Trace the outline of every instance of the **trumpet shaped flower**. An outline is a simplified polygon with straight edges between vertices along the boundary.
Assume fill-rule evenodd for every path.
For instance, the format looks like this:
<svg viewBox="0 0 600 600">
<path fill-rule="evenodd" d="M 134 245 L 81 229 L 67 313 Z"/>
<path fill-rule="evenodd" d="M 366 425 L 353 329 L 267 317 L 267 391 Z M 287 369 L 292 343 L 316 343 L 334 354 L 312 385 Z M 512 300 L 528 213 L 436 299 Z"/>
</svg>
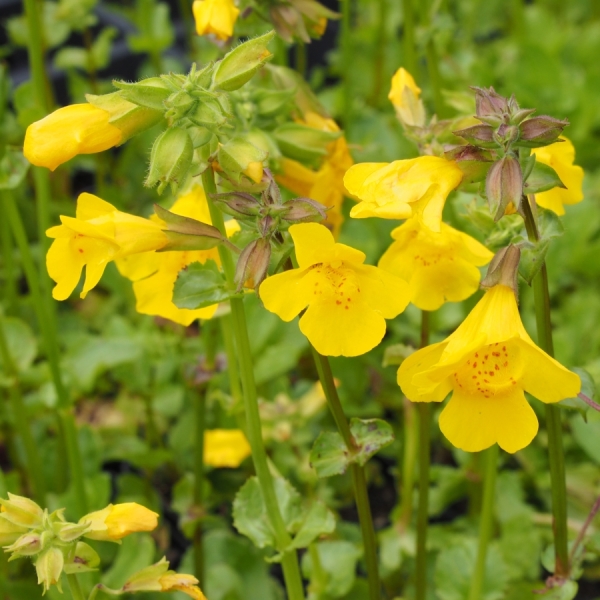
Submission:
<svg viewBox="0 0 600 600">
<path fill-rule="evenodd" d="M 194 0 L 192 7 L 198 35 L 214 34 L 219 40 L 226 40 L 233 36 L 234 26 L 240 12 L 232 0 Z"/>
<path fill-rule="evenodd" d="M 44 118 L 31 124 L 27 129 L 24 142 L 24 155 L 33 165 L 45 167 L 53 171 L 60 165 L 79 154 L 87 154 L 101 152 L 119 144 L 122 139 L 123 135 L 120 129 L 109 123 L 110 113 L 102 109 L 86 103 L 67 106 L 53 112 Z"/>
<path fill-rule="evenodd" d="M 355 356 L 365 353 L 381 342 L 386 330 L 385 319 L 393 318 L 404 310 L 409 300 L 408 284 L 394 275 L 372 266 L 364 265 L 365 254 L 353 248 L 335 242 L 332 233 L 323 225 L 312 223 L 292 225 L 289 230 L 294 242 L 299 267 L 270 277 L 260 285 L 260 294 L 266 308 L 286 321 L 290 321 L 308 306 L 299 323 L 300 328 L 318 352 L 325 355 L 338 356 Z"/>
<path fill-rule="evenodd" d="M 217 429 L 206 431 L 204 445 L 204 463 L 215 468 L 225 467 L 236 468 L 250 455 L 251 451 L 250 446 L 244 434 L 241 430 L 234 430 Z"/>
<path fill-rule="evenodd" d="M 437 310 L 445 301 L 457 302 L 466 299 L 478 290 L 480 279 L 480 272 L 477 267 L 487 264 L 493 258 L 493 253 L 475 239 L 441 222 L 441 232 L 437 233 L 424 226 L 418 217 L 413 217 L 394 230 L 391 235 L 395 240 L 377 263 L 379 267 L 396 275 L 409 283 L 412 303 L 422 310 Z"/>
<path fill-rule="evenodd" d="M 139 313 L 162 317 L 188 327 L 195 319 L 209 319 L 215 314 L 218 304 L 194 310 L 178 308 L 172 301 L 173 288 L 179 272 L 193 262 L 205 263 L 208 259 L 219 263 L 219 258 L 217 248 L 207 250 L 187 251 L 146 252 L 141 254 L 125 256 L 116 263 L 121 274 L 134 282 L 133 288 L 136 299 L 136 309 Z M 207 201 L 202 187 L 196 185 L 190 192 L 180 197 L 171 208 L 171 212 L 211 224 Z M 227 230 L 230 235 L 240 227 L 235 221 L 227 221 Z"/>
<path fill-rule="evenodd" d="M 578 203 L 583 199 L 582 185 L 584 172 L 580 166 L 574 164 L 575 156 L 575 150 L 572 142 L 564 137 L 560 137 L 562 141 L 542 147 L 531 150 L 536 156 L 536 160 L 553 168 L 567 188 L 555 188 L 535 195 L 537 204 L 554 212 L 558 215 L 565 215 L 564 205 L 570 205 Z"/>
<path fill-rule="evenodd" d="M 459 185 L 462 179 L 462 172 L 455 162 L 433 156 L 422 156 L 414 159 L 400 160 L 389 163 L 362 163 L 355 165 L 348 170 L 344 178 L 345 187 L 350 194 L 360 201 L 351 211 L 350 215 L 355 218 L 377 217 L 389 219 L 407 219 L 414 215 L 420 215 L 425 225 L 435 232 L 440 232 L 443 206 L 449 193 Z"/>
<path fill-rule="evenodd" d="M 90 529 L 84 534 L 86 538 L 103 541 L 118 541 L 131 533 L 153 531 L 158 523 L 158 514 L 137 503 L 129 502 L 114 505 L 110 504 L 104 509 L 90 513 L 80 519 L 79 523 L 89 523 Z"/>
<path fill-rule="evenodd" d="M 333 231 L 335 237 L 338 237 L 343 220 L 341 209 L 346 192 L 343 181 L 345 172 L 354 164 L 345 137 L 342 136 L 329 144 L 327 148 L 327 156 L 318 170 L 312 169 L 295 160 L 283 158 L 281 162 L 282 172 L 276 176 L 276 181 L 297 195 L 315 200 L 328 208 L 325 224 Z M 339 131 L 337 124 L 331 119 L 327 119 L 314 112 L 307 112 L 302 123 L 316 129 L 331 132 Z"/>
<path fill-rule="evenodd" d="M 403 68 L 399 68 L 392 78 L 390 91 L 388 97 L 394 106 L 400 120 L 407 125 L 412 126 L 423 126 L 425 122 L 425 113 L 423 105 L 420 99 L 421 90 L 416 84 L 414 79 L 410 73 Z"/>
<path fill-rule="evenodd" d="M 113 205 L 89 193 L 83 193 L 78 197 L 76 218 L 61 216 L 61 225 L 48 229 L 46 234 L 54 240 L 47 254 L 46 262 L 49 275 L 56 283 L 52 296 L 58 300 L 64 300 L 70 295 L 78 283 L 84 266 L 86 267 L 86 278 L 81 294 L 81 299 L 98 283 L 107 264 L 111 261 L 124 256 L 160 248 L 168 242 L 160 224 L 153 221 L 118 211 Z"/>
<path fill-rule="evenodd" d="M 489 290 L 454 333 L 444 341 L 424 348 L 411 355 L 403 362 L 398 371 L 398 383 L 407 397 L 414 402 L 441 402 L 451 392 L 451 398 L 441 414 L 439 423 L 443 433 L 454 446 L 469 452 L 480 451 L 496 443 L 507 452 L 513 453 L 527 446 L 538 432 L 538 422 L 535 413 L 525 398 L 525 392 L 548 404 L 578 395 L 581 383 L 578 376 L 564 367 L 534 344 L 522 325 L 513 289 L 503 285 L 496 285 Z"/>
</svg>

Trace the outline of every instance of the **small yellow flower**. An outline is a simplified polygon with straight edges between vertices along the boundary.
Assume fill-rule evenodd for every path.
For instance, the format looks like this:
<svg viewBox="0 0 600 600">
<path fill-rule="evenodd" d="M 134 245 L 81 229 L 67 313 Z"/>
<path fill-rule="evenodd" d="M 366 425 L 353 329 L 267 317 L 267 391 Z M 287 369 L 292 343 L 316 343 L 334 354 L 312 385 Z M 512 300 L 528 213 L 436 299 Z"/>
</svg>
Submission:
<svg viewBox="0 0 600 600">
<path fill-rule="evenodd" d="M 157 253 L 153 251 L 127 256 L 115 262 L 121 274 L 134 282 L 133 287 L 136 298 L 136 309 L 139 313 L 162 317 L 188 327 L 195 319 L 209 319 L 215 314 L 218 304 L 194 310 L 178 308 L 172 301 L 173 288 L 179 272 L 193 262 L 204 263 L 211 259 L 219 264 L 218 250 L 214 248 L 209 250 L 189 251 L 169 251 Z M 178 199 L 170 210 L 176 214 L 192 218 L 211 225 L 211 221 L 205 194 L 201 186 L 195 186 L 191 191 Z M 234 220 L 226 223 L 228 235 L 239 229 L 239 225 Z"/>
<path fill-rule="evenodd" d="M 294 242 L 299 268 L 268 277 L 260 286 L 260 294 L 266 308 L 286 321 L 290 321 L 308 306 L 299 323 L 300 329 L 320 354 L 335 356 L 357 356 L 370 350 L 382 340 L 386 330 L 385 319 L 392 318 L 404 310 L 409 300 L 409 292 L 407 283 L 393 275 L 375 267 L 364 264 L 365 254 L 344 244 L 336 243 L 331 232 L 325 226 L 314 223 L 292 225 L 289 230 Z"/>
<path fill-rule="evenodd" d="M 406 219 L 415 214 L 420 215 L 425 225 L 434 231 L 439 232 L 444 204 L 449 193 L 459 185 L 462 179 L 462 172 L 455 162 L 432 156 L 423 156 L 417 158 L 397 161 L 390 163 L 363 163 L 355 165 L 348 170 L 344 178 L 344 184 L 349 193 L 361 202 L 351 209 L 350 215 L 355 218 L 376 217 L 391 219 Z"/>
<path fill-rule="evenodd" d="M 206 431 L 204 443 L 204 463 L 215 468 L 224 467 L 236 468 L 250 455 L 251 450 L 248 442 L 244 434 L 241 430 L 232 430 L 217 429 Z"/>
<path fill-rule="evenodd" d="M 101 152 L 121 143 L 122 132 L 116 127 L 109 123 L 110 113 L 89 104 L 76 104 L 61 108 L 42 119 L 31 124 L 27 129 L 24 142 L 24 155 L 33 165 L 45 167 L 53 171 L 60 165 L 79 154 L 87 154 Z"/>
<path fill-rule="evenodd" d="M 536 160 L 553 168 L 567 188 L 555 188 L 535 195 L 536 202 L 541 206 L 554 212 L 558 215 L 565 215 L 564 205 L 578 204 L 583 198 L 582 184 L 584 172 L 580 166 L 574 164 L 575 156 L 575 149 L 571 141 L 564 137 L 560 137 L 562 141 L 543 147 L 531 150 L 536 156 Z"/>
<path fill-rule="evenodd" d="M 421 309 L 430 311 L 438 309 L 446 301 L 456 302 L 462 301 L 477 291 L 480 280 L 480 272 L 477 267 L 487 264 L 494 254 L 473 238 L 441 222 L 441 231 L 437 234 L 423 225 L 418 217 L 413 217 L 394 230 L 391 235 L 395 240 L 381 258 L 377 266 L 394 274 L 408 282 L 411 290 L 411 302 Z"/>
<path fill-rule="evenodd" d="M 496 285 L 489 290 L 454 333 L 444 341 L 424 348 L 411 355 L 403 362 L 398 371 L 398 383 L 410 401 L 441 402 L 451 392 L 452 397 L 440 415 L 440 428 L 449 441 L 458 448 L 471 452 L 480 451 L 496 443 L 507 452 L 513 453 L 527 446 L 537 433 L 538 423 L 535 413 L 525 398 L 524 391 L 544 402 L 549 403 L 576 396 L 580 389 L 580 379 L 535 345 L 523 327 L 513 290 L 505 285 Z"/>
<path fill-rule="evenodd" d="M 394 106 L 400 120 L 407 125 L 412 126 L 423 126 L 425 122 L 425 114 L 423 105 L 420 99 L 421 90 L 416 84 L 411 74 L 403 68 L 399 68 L 392 78 L 391 87 L 388 97 Z"/>
<path fill-rule="evenodd" d="M 129 502 L 114 505 L 110 504 L 104 509 L 90 513 L 80 519 L 79 523 L 89 523 L 91 529 L 83 535 L 90 539 L 105 541 L 117 541 L 132 533 L 153 531 L 157 526 L 158 514 L 137 503 Z"/>
<path fill-rule="evenodd" d="M 238 17 L 240 11 L 237 9 L 232 0 L 195 0 L 192 7 L 198 35 L 214 34 L 219 39 L 226 40 L 232 37 L 235 23 Z"/>
<path fill-rule="evenodd" d="M 346 139 L 342 136 L 329 144 L 327 156 L 318 171 L 311 169 L 294 160 L 283 158 L 281 162 L 282 173 L 276 175 L 276 181 L 299 196 L 311 198 L 329 208 L 324 224 L 330 228 L 337 240 L 343 220 L 341 209 L 346 192 L 343 181 L 344 175 L 353 164 Z M 308 111 L 300 122 L 313 128 L 331 132 L 339 131 L 337 124 L 331 119 L 327 119 L 316 113 Z"/>
<path fill-rule="evenodd" d="M 163 592 L 168 591 L 179 591 L 189 596 L 195 600 L 206 600 L 206 598 L 198 586 L 199 581 L 196 577 L 186 574 L 180 574 L 173 572 L 166 572 L 168 573 L 159 578 L 159 583 Z"/>
<path fill-rule="evenodd" d="M 62 225 L 53 227 L 47 230 L 46 234 L 54 240 L 47 254 L 46 262 L 49 275 L 57 284 L 53 290 L 53 297 L 57 300 L 65 300 L 78 284 L 83 267 L 86 266 L 86 276 L 81 298 L 85 296 L 99 281 L 107 264 L 111 261 L 124 256 L 161 248 L 167 243 L 167 236 L 163 233 L 161 225 L 149 220 L 119 211 L 112 205 L 96 196 L 83 192 L 78 198 L 75 218 L 61 216 Z"/>
</svg>

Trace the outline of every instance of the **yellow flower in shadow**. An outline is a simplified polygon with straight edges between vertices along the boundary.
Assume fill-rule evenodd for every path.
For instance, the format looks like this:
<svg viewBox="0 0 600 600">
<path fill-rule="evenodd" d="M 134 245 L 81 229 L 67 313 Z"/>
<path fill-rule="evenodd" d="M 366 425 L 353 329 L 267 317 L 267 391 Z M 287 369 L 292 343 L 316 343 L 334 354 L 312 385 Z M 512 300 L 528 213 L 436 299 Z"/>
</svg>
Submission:
<svg viewBox="0 0 600 600">
<path fill-rule="evenodd" d="M 225 467 L 236 468 L 250 455 L 251 451 L 250 446 L 244 434 L 241 430 L 236 430 L 214 429 L 216 430 L 206 430 L 204 444 L 204 460 L 205 464 L 216 468 Z"/>
<path fill-rule="evenodd" d="M 356 356 L 367 352 L 380 343 L 386 331 L 385 319 L 393 318 L 404 310 L 409 300 L 408 284 L 394 275 L 376 267 L 364 265 L 365 254 L 344 244 L 336 243 L 331 232 L 323 225 L 308 223 L 291 226 L 289 230 L 295 244 L 296 255 L 299 267 L 267 278 L 260 286 L 260 294 L 266 308 L 286 321 L 290 321 L 308 306 L 299 323 L 300 329 L 320 354 L 335 356 Z"/>
<path fill-rule="evenodd" d="M 545 403 L 553 403 L 579 394 L 581 382 L 578 376 L 564 367 L 535 345 L 523 327 L 513 290 L 505 285 L 496 285 L 489 290 L 454 333 L 444 341 L 424 348 L 409 356 L 398 369 L 398 383 L 407 397 L 414 402 L 441 402 L 451 392 L 451 398 L 441 414 L 439 423 L 443 433 L 454 446 L 469 452 L 480 451 L 496 443 L 507 452 L 513 453 L 527 446 L 538 432 L 538 422 L 535 413 L 525 398 L 525 391 Z"/>
</svg>

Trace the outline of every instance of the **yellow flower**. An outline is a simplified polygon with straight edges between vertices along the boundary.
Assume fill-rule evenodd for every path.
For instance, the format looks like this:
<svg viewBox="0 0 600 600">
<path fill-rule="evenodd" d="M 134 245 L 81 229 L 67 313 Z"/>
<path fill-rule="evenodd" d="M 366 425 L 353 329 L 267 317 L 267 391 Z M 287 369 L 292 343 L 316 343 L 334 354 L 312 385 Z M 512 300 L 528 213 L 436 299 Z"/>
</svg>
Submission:
<svg viewBox="0 0 600 600">
<path fill-rule="evenodd" d="M 436 233 L 425 227 L 417 217 L 413 217 L 391 232 L 394 241 L 378 262 L 379 267 L 396 275 L 409 283 L 411 294 L 411 302 L 421 309 L 430 311 L 438 309 L 445 301 L 459 302 L 475 293 L 479 286 L 480 272 L 477 267 L 488 263 L 494 254 L 473 238 L 441 222 L 441 232 Z"/>
<path fill-rule="evenodd" d="M 60 165 L 79 154 L 87 154 L 101 152 L 121 143 L 122 132 L 116 127 L 109 123 L 110 113 L 90 104 L 76 104 L 61 108 L 42 119 L 31 124 L 27 129 L 24 142 L 24 155 L 33 165 L 45 167 L 53 171 Z"/>
<path fill-rule="evenodd" d="M 107 264 L 111 261 L 127 255 L 162 248 L 168 241 L 160 225 L 150 220 L 118 211 L 114 206 L 91 194 L 83 193 L 78 197 L 76 218 L 61 216 L 62 225 L 53 227 L 47 230 L 46 234 L 54 240 L 47 254 L 46 262 L 49 275 L 57 284 L 53 290 L 53 297 L 58 300 L 64 300 L 70 295 L 78 283 L 84 266 L 86 267 L 86 276 L 81 298 L 98 283 Z"/>
<path fill-rule="evenodd" d="M 388 97 L 394 106 L 401 121 L 406 124 L 412 126 L 423 126 L 425 122 L 425 114 L 423 105 L 420 99 L 421 90 L 416 84 L 411 74 L 403 68 L 399 68 L 392 78 L 391 87 Z"/>
<path fill-rule="evenodd" d="M 457 447 L 470 452 L 480 451 L 496 443 L 507 452 L 513 453 L 527 446 L 537 433 L 538 423 L 535 413 L 525 398 L 524 391 L 544 402 L 549 403 L 576 396 L 580 389 L 580 379 L 576 374 L 566 369 L 534 344 L 522 325 L 513 289 L 503 285 L 498 285 L 491 288 L 455 332 L 444 341 L 419 350 L 407 358 L 398 369 L 398 383 L 410 401 L 441 402 L 452 391 L 452 397 L 440 415 L 440 428 L 449 441 Z"/>
<path fill-rule="evenodd" d="M 215 468 L 224 467 L 236 468 L 250 455 L 251 451 L 249 444 L 244 434 L 241 430 L 232 430 L 217 429 L 206 431 L 204 443 L 204 463 Z"/>
<path fill-rule="evenodd" d="M 283 158 L 281 162 L 282 173 L 276 175 L 276 181 L 299 196 L 311 198 L 329 208 L 324 224 L 330 228 L 337 240 L 343 220 L 341 209 L 346 191 L 343 182 L 344 174 L 353 164 L 346 139 L 342 136 L 329 144 L 327 156 L 318 171 L 311 169 L 294 160 Z M 331 119 L 327 119 L 316 113 L 308 111 L 300 122 L 313 128 L 331 132 L 339 131 L 337 124 Z"/>
<path fill-rule="evenodd" d="M 206 598 L 200 589 L 197 585 L 199 582 L 197 578 L 191 575 L 185 574 L 176 574 L 178 573 L 168 571 L 166 574 L 159 578 L 159 583 L 161 587 L 161 591 L 179 591 L 187 595 L 196 600 L 206 600 Z"/>
<path fill-rule="evenodd" d="M 117 541 L 132 533 L 152 531 L 157 527 L 158 514 L 137 503 L 129 502 L 114 505 L 110 504 L 104 509 L 90 513 L 80 519 L 80 523 L 89 523 L 91 529 L 83 535 L 90 539 L 105 541 Z"/>
<path fill-rule="evenodd" d="M 218 305 L 192 310 L 178 308 L 172 301 L 173 288 L 179 272 L 193 262 L 203 263 L 211 259 L 219 263 L 218 250 L 214 248 L 209 250 L 189 251 L 169 251 L 157 253 L 153 251 L 126 257 L 115 262 L 121 274 L 134 282 L 133 287 L 136 298 L 136 309 L 139 313 L 162 317 L 188 327 L 195 319 L 209 319 L 214 315 Z M 170 210 L 176 214 L 192 218 L 211 225 L 211 221 L 205 194 L 201 186 L 195 186 L 191 191 L 178 199 Z M 240 227 L 235 221 L 227 221 L 227 229 L 229 236 Z"/>
<path fill-rule="evenodd" d="M 404 310 L 409 300 L 408 284 L 395 276 L 375 267 L 364 264 L 365 254 L 344 244 L 336 243 L 330 231 L 322 225 L 314 223 L 292 225 L 289 230 L 294 242 L 299 268 L 268 277 L 260 286 L 260 294 L 266 308 L 286 321 L 290 321 L 308 306 L 299 323 L 301 330 L 320 354 L 335 356 L 356 356 L 369 351 L 381 341 L 386 331 L 385 319 L 392 318 Z"/>
<path fill-rule="evenodd" d="M 455 162 L 432 156 L 423 156 L 417 158 L 397 161 L 390 163 L 363 163 L 355 165 L 348 170 L 344 178 L 344 184 L 349 193 L 361 201 L 352 208 L 350 215 L 355 218 L 376 217 L 391 219 L 406 219 L 415 214 L 421 215 L 425 225 L 434 231 L 439 232 L 443 208 L 448 194 L 460 184 L 462 177 L 462 172 Z"/>
<path fill-rule="evenodd" d="M 232 36 L 235 23 L 238 17 L 240 11 L 235 6 L 232 0 L 195 0 L 192 7 L 198 35 L 214 34 L 219 39 L 226 40 Z"/>
<path fill-rule="evenodd" d="M 535 195 L 537 204 L 554 212 L 558 215 L 565 215 L 564 205 L 579 203 L 583 198 L 582 186 L 584 173 L 581 167 L 574 164 L 575 156 L 575 150 L 573 144 L 566 137 L 560 137 L 562 141 L 543 147 L 531 150 L 536 156 L 536 160 L 553 168 L 567 188 L 555 188 Z"/>
</svg>

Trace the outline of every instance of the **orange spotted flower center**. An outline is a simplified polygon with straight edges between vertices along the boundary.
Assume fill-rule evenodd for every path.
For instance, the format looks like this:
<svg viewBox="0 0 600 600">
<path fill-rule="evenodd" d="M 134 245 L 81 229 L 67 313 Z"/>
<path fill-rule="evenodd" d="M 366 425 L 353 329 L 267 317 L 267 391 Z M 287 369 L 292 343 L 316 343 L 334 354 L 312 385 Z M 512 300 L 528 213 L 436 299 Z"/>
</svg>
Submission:
<svg viewBox="0 0 600 600">
<path fill-rule="evenodd" d="M 454 374 L 455 384 L 467 394 L 489 398 L 505 394 L 517 385 L 522 373 L 522 360 L 519 360 L 520 350 L 517 346 L 508 342 L 504 342 L 485 346 L 470 355 L 461 368 Z"/>
<path fill-rule="evenodd" d="M 312 292 L 315 301 L 324 301 L 329 302 L 341 309 L 349 310 L 352 303 L 360 292 L 355 273 L 352 269 L 345 267 L 341 260 L 337 263 L 317 263 L 311 267 L 308 276 L 312 281 Z"/>
</svg>

